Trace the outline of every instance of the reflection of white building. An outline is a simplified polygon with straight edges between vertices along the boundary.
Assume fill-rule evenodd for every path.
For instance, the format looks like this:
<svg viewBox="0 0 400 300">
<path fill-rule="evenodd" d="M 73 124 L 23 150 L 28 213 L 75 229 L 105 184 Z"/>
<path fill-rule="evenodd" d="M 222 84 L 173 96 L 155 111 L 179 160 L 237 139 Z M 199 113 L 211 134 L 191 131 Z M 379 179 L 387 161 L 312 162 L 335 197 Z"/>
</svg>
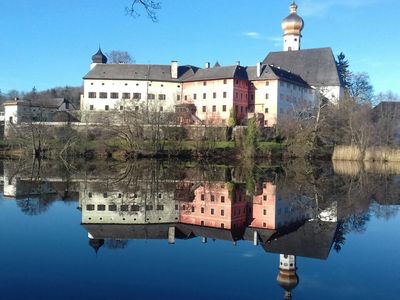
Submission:
<svg viewBox="0 0 400 300">
<path fill-rule="evenodd" d="M 299 278 L 296 272 L 297 271 L 296 262 L 296 256 L 290 255 L 280 254 L 279 273 L 277 277 L 277 281 L 280 286 L 285 290 L 284 299 L 288 300 L 292 299 L 292 290 L 297 286 L 299 282 Z"/>
<path fill-rule="evenodd" d="M 178 222 L 179 218 L 179 202 L 174 200 L 174 191 L 168 191 L 160 190 L 156 192 L 150 191 L 144 182 L 142 187 L 136 192 L 122 192 L 115 189 L 101 192 L 88 182 L 86 185 L 81 184 L 79 199 L 82 210 L 82 224 L 161 224 Z"/>
</svg>

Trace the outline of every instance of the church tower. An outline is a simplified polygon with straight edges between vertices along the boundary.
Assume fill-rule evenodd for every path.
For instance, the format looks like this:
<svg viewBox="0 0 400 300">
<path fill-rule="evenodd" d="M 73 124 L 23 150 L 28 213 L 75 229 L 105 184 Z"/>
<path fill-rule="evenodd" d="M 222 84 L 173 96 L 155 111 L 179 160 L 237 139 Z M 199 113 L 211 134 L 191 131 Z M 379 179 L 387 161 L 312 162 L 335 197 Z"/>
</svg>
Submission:
<svg viewBox="0 0 400 300">
<path fill-rule="evenodd" d="M 297 269 L 296 264 L 296 257 L 292 255 L 287 255 L 281 254 L 280 257 L 279 273 L 277 279 L 278 284 L 285 290 L 284 299 L 287 300 L 292 300 L 292 290 L 298 285 L 299 281 L 298 276 L 296 272 Z"/>
<path fill-rule="evenodd" d="M 298 6 L 294 1 L 290 6 L 290 15 L 285 18 L 282 23 L 282 27 L 284 34 L 283 36 L 284 40 L 284 51 L 297 51 L 301 49 L 301 36 L 302 38 L 301 32 L 304 27 L 304 22 L 302 18 L 297 14 L 297 10 Z"/>
</svg>

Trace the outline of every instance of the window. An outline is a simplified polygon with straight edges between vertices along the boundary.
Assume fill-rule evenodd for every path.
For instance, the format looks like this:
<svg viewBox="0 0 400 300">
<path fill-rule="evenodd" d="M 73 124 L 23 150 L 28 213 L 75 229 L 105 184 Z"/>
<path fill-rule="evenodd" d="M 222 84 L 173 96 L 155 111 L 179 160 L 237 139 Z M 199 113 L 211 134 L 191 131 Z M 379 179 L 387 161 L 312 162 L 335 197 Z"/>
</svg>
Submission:
<svg viewBox="0 0 400 300">
<path fill-rule="evenodd" d="M 211 195 L 211 202 L 214 202 L 215 200 L 215 196 L 213 195 Z"/>
<path fill-rule="evenodd" d="M 89 98 L 96 98 L 96 92 L 89 92 L 88 95 Z"/>
<path fill-rule="evenodd" d="M 264 126 L 268 126 L 268 120 L 265 120 L 264 122 Z"/>
<path fill-rule="evenodd" d="M 91 211 L 92 211 L 96 208 L 95 207 L 93 204 L 90 204 L 86 205 L 86 210 Z"/>
<path fill-rule="evenodd" d="M 237 80 L 235 82 L 237 86 L 239 84 L 239 80 Z"/>
<path fill-rule="evenodd" d="M 205 80 L 203 83 L 203 86 L 206 86 L 207 84 L 207 82 Z"/>
<path fill-rule="evenodd" d="M 213 94 L 213 98 L 215 99 L 217 97 L 217 93 L 215 91 Z"/>
<path fill-rule="evenodd" d="M 180 95 L 177 95 L 177 101 L 180 101 L 181 99 Z"/>
<path fill-rule="evenodd" d="M 133 99 L 139 100 L 140 98 L 141 100 L 141 93 L 133 93 Z"/>
<path fill-rule="evenodd" d="M 119 98 L 119 94 L 114 92 L 110 94 L 110 98 L 113 99 L 118 99 Z"/>
<path fill-rule="evenodd" d="M 120 106 L 120 110 L 124 110 L 124 106 Z"/>
<path fill-rule="evenodd" d="M 122 210 L 120 211 L 128 211 L 129 207 L 128 205 L 121 205 L 120 209 Z"/>
<path fill-rule="evenodd" d="M 92 105 L 91 104 L 89 109 L 91 110 L 94 110 L 94 106 Z"/>
<path fill-rule="evenodd" d="M 159 94 L 158 97 L 159 100 L 165 100 L 166 99 L 166 95 L 164 94 Z"/>
<path fill-rule="evenodd" d="M 269 86 L 269 81 L 266 81 L 265 85 L 268 86 Z"/>
<path fill-rule="evenodd" d="M 109 109 L 109 105 L 105 105 L 105 110 L 108 111 Z"/>
<path fill-rule="evenodd" d="M 227 98 L 227 92 L 223 92 L 223 98 Z"/>
<path fill-rule="evenodd" d="M 105 211 L 106 206 L 102 204 L 100 204 L 97 206 L 97 210 L 100 211 Z"/>
<path fill-rule="evenodd" d="M 103 99 L 107 98 L 107 93 L 105 92 L 100 92 L 99 96 L 102 100 Z"/>
<path fill-rule="evenodd" d="M 176 203 L 175 208 L 175 210 L 179 210 L 179 207 Z"/>
<path fill-rule="evenodd" d="M 122 198 L 122 194 L 120 192 L 118 195 L 118 198 Z"/>
<path fill-rule="evenodd" d="M 192 206 L 191 210 L 194 214 L 195 210 L 195 208 L 196 207 Z"/>
<path fill-rule="evenodd" d="M 203 106 L 202 109 L 203 112 L 206 112 L 206 106 Z"/>
<path fill-rule="evenodd" d="M 203 99 L 206 99 L 207 98 L 207 94 L 205 93 L 203 93 Z"/>
<path fill-rule="evenodd" d="M 117 206 L 115 205 L 109 205 L 108 208 L 109 211 L 116 211 L 117 210 Z"/>
<path fill-rule="evenodd" d="M 224 228 L 224 223 L 221 223 L 221 228 Z"/>
<path fill-rule="evenodd" d="M 184 97 L 185 102 L 187 99 L 188 101 L 188 98 L 186 94 Z"/>
<path fill-rule="evenodd" d="M 200 225 L 201 223 L 201 226 L 204 226 L 204 221 L 201 221 Z"/>
<path fill-rule="evenodd" d="M 130 93 L 123 93 L 122 95 L 122 99 L 130 99 Z"/>
<path fill-rule="evenodd" d="M 90 198 L 92 198 L 92 193 L 90 191 L 88 194 L 89 199 Z"/>
<path fill-rule="evenodd" d="M 159 211 L 163 211 L 164 210 L 164 206 L 162 205 L 157 205 L 157 210 Z"/>
<path fill-rule="evenodd" d="M 204 213 L 204 207 L 201 207 L 201 213 Z"/>
<path fill-rule="evenodd" d="M 214 106 L 216 105 L 212 106 L 212 111 L 215 112 L 216 112 L 216 106 Z"/>
<path fill-rule="evenodd" d="M 241 106 L 240 109 L 241 113 L 243 113 L 243 106 Z"/>
<path fill-rule="evenodd" d="M 213 214 L 214 216 L 214 209 L 212 207 L 210 211 L 212 216 Z"/>
<path fill-rule="evenodd" d="M 108 195 L 106 191 L 104 194 L 103 192 L 103 197 L 106 198 L 108 197 Z"/>
<path fill-rule="evenodd" d="M 266 227 L 266 223 L 264 221 L 263 226 L 264 227 Z"/>
<path fill-rule="evenodd" d="M 267 195 L 264 195 L 263 198 L 264 201 L 267 201 Z"/>
<path fill-rule="evenodd" d="M 265 94 L 265 99 L 268 100 L 269 98 L 269 94 L 267 94 L 269 93 Z"/>
<path fill-rule="evenodd" d="M 221 216 L 224 216 L 224 210 L 221 210 Z"/>
<path fill-rule="evenodd" d="M 163 111 L 163 107 L 161 106 L 160 105 L 159 111 L 162 112 Z"/>
<path fill-rule="evenodd" d="M 145 208 L 148 212 L 149 211 L 153 210 L 153 206 L 151 205 L 146 205 Z"/>
<path fill-rule="evenodd" d="M 139 205 L 132 205 L 131 207 L 131 211 L 135 211 L 136 212 L 140 210 L 140 209 Z"/>
<path fill-rule="evenodd" d="M 226 105 L 223 105 L 222 108 L 223 112 L 226 112 Z"/>
<path fill-rule="evenodd" d="M 139 110 L 139 106 L 135 106 L 135 111 L 138 111 Z"/>
<path fill-rule="evenodd" d="M 221 196 L 221 203 L 225 203 L 225 196 Z"/>
<path fill-rule="evenodd" d="M 201 194 L 201 200 L 204 201 L 205 199 L 205 198 L 204 194 Z"/>
<path fill-rule="evenodd" d="M 269 109 L 267 108 L 265 108 L 265 113 L 268 113 L 269 111 Z"/>
<path fill-rule="evenodd" d="M 263 211 L 263 215 L 267 215 L 267 210 L 265 208 Z"/>
<path fill-rule="evenodd" d="M 227 84 L 227 79 L 224 79 L 223 83 L 226 84 Z"/>
<path fill-rule="evenodd" d="M 236 99 L 238 99 L 238 92 L 236 92 Z"/>
<path fill-rule="evenodd" d="M 154 100 L 155 98 L 155 94 L 148 94 L 148 99 L 150 100 Z"/>
<path fill-rule="evenodd" d="M 252 100 L 254 100 L 254 95 L 252 93 L 250 96 L 251 101 Z"/>
<path fill-rule="evenodd" d="M 197 98 L 197 94 L 193 94 L 193 99 L 196 100 Z"/>
</svg>

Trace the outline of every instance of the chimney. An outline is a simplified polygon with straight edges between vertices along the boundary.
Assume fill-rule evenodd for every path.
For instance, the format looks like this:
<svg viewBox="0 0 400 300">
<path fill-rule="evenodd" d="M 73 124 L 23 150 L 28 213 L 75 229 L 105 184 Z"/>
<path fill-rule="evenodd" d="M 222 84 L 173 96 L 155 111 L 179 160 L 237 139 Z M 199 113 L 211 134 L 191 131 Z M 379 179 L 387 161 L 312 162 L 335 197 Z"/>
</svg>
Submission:
<svg viewBox="0 0 400 300">
<path fill-rule="evenodd" d="M 210 62 L 206 62 L 208 63 L 205 63 L 205 69 L 209 69 L 210 67 Z"/>
<path fill-rule="evenodd" d="M 177 79 L 178 77 L 178 62 L 176 61 L 171 61 L 171 75 L 172 79 Z"/>
<path fill-rule="evenodd" d="M 239 60 L 236 62 L 237 66 L 240 66 L 240 61 Z"/>
<path fill-rule="evenodd" d="M 257 77 L 260 77 L 261 75 L 261 62 L 257 63 Z"/>
</svg>

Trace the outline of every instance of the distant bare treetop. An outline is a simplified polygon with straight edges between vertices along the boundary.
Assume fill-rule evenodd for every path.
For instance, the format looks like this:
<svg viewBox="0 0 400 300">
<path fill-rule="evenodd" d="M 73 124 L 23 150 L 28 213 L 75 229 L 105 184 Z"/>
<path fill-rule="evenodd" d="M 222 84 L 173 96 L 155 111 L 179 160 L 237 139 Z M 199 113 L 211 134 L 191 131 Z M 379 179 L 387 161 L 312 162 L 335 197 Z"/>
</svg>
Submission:
<svg viewBox="0 0 400 300">
<path fill-rule="evenodd" d="M 108 57 L 108 62 L 112 64 L 127 64 L 134 63 L 135 61 L 127 51 L 126 51 L 113 50 L 107 53 L 106 52 L 107 59 Z"/>
<path fill-rule="evenodd" d="M 139 11 L 141 6 L 145 11 L 148 17 L 154 22 L 158 22 L 157 14 L 157 10 L 161 9 L 161 2 L 159 1 L 147 0 L 133 0 L 130 5 L 125 8 L 128 15 L 136 18 L 140 16 L 138 9 Z"/>
</svg>

